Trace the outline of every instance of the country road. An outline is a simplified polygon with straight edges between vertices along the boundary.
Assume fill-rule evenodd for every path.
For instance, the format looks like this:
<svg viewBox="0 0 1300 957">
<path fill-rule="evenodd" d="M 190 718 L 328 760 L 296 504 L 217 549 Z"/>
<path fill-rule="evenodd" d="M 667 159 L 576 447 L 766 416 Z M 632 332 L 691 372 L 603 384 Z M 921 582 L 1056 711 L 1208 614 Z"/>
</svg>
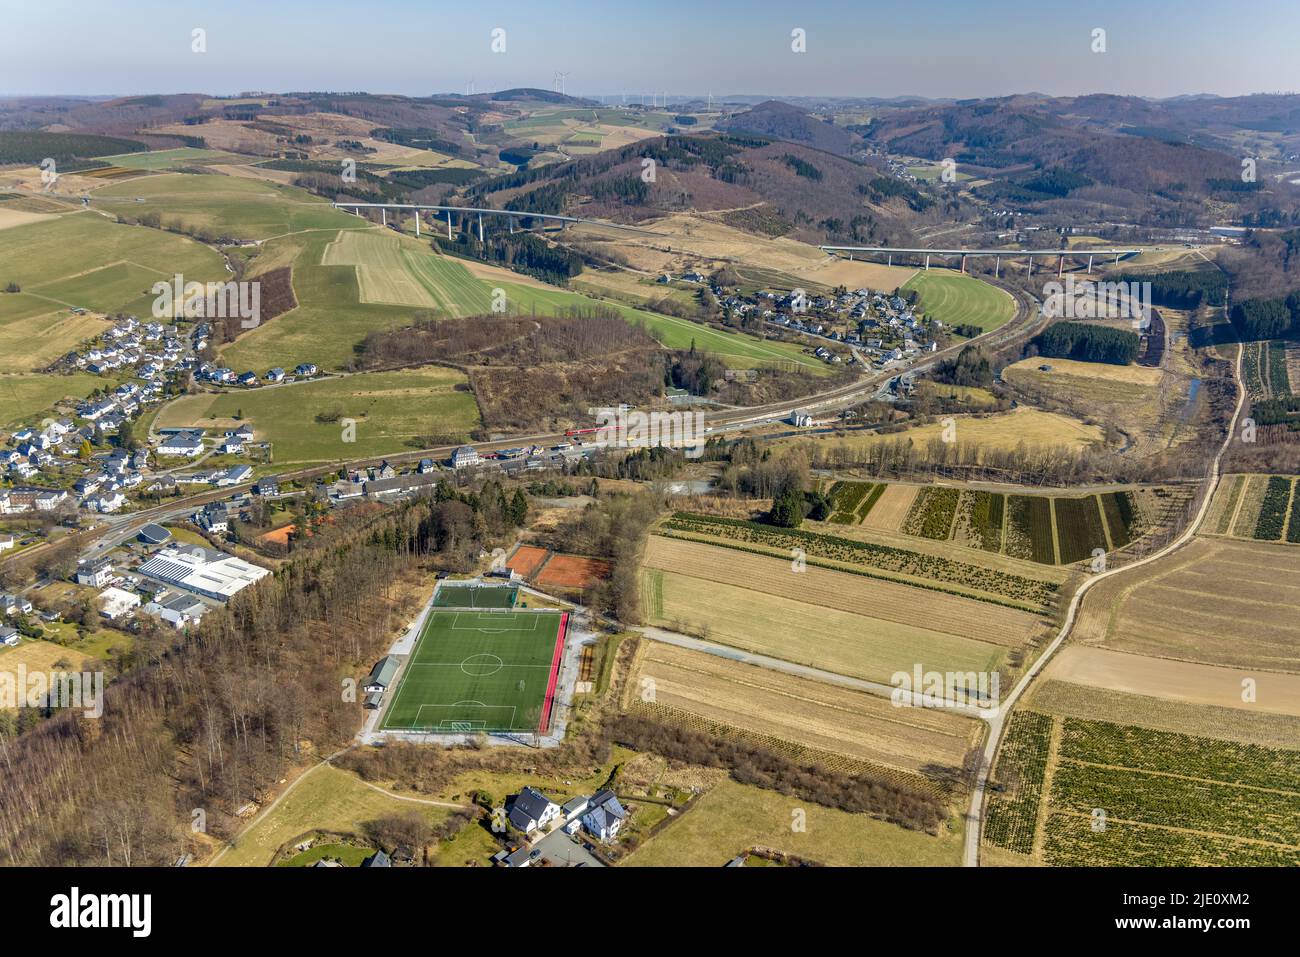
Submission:
<svg viewBox="0 0 1300 957">
<path fill-rule="evenodd" d="M 1131 564 L 1099 573 L 1084 581 L 1073 597 L 1061 629 L 1007 695 L 989 722 L 987 741 L 982 752 L 965 824 L 963 866 L 978 867 L 984 801 L 989 777 L 1008 716 L 1020 698 L 1072 632 L 1085 596 L 1098 582 L 1164 558 L 1183 547 L 1194 538 L 1210 506 L 1219 482 L 1221 461 L 1233 440 L 1246 395 L 1241 376 L 1244 347 L 1238 344 L 1234 375 L 1237 382 L 1237 400 L 1224 441 L 1207 469 L 1205 493 L 1199 509 L 1182 534 L 1160 550 Z"/>
</svg>

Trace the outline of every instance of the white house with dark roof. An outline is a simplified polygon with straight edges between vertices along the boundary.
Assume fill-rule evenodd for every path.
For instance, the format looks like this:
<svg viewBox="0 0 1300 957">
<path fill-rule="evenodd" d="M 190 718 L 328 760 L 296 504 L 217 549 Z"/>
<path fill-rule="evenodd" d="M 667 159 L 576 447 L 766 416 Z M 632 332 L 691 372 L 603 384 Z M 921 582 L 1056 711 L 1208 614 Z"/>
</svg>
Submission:
<svg viewBox="0 0 1300 957">
<path fill-rule="evenodd" d="M 476 450 L 471 446 L 466 446 L 458 447 L 453 454 L 451 461 L 452 467 L 458 469 L 476 466 L 480 464 L 480 459 Z"/>
<path fill-rule="evenodd" d="M 569 800 L 561 807 L 561 815 L 565 821 L 563 828 L 565 832 L 571 835 L 581 828 L 582 823 L 581 818 L 590 806 L 590 797 L 580 795 Z"/>
<path fill-rule="evenodd" d="M 585 830 L 599 841 L 606 842 L 613 840 L 627 817 L 627 813 L 611 790 L 604 789 L 594 794 L 591 800 L 591 805 L 581 818 Z"/>
<path fill-rule="evenodd" d="M 114 576 L 113 563 L 107 559 L 101 559 L 97 561 L 81 563 L 76 570 L 75 579 L 78 584 L 99 588 L 108 584 Z"/>
<path fill-rule="evenodd" d="M 11 616 L 21 615 L 30 613 L 33 608 L 32 603 L 23 596 L 15 594 L 0 595 L 0 615 Z"/>
<path fill-rule="evenodd" d="M 156 450 L 159 455 L 171 457 L 194 457 L 202 454 L 204 450 L 203 437 L 202 431 L 194 430 L 187 430 L 164 436 Z"/>
<path fill-rule="evenodd" d="M 526 834 L 544 827 L 560 814 L 560 806 L 532 787 L 527 785 L 516 797 L 508 814 L 508 819 L 512 825 Z"/>
<path fill-rule="evenodd" d="M 178 630 L 193 622 L 197 623 L 209 607 L 195 596 L 186 594 L 178 594 L 160 601 L 154 600 L 144 605 L 143 611 L 160 619 Z"/>
</svg>

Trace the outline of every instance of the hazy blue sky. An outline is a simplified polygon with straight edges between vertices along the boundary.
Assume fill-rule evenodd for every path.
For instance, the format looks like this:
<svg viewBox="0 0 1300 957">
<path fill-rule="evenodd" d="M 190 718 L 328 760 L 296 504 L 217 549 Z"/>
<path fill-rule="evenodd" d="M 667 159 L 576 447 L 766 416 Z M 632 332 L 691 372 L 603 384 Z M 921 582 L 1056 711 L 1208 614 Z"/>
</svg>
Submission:
<svg viewBox="0 0 1300 957">
<path fill-rule="evenodd" d="M 1033 91 L 1057 94 L 1100 92 L 1161 96 L 1203 92 L 1227 94 L 1300 89 L 1300 3 L 1295 0 L 1096 0 L 1076 4 L 998 0 L 839 0 L 651 0 L 490 2 L 423 0 L 114 0 L 6 0 L 0 19 L 0 94 L 199 92 L 223 94 L 244 90 L 361 90 L 419 95 L 462 90 L 473 79 L 478 92 L 515 86 L 551 87 L 556 70 L 568 71 L 567 92 L 588 95 L 664 91 L 675 94 L 991 96 Z M 191 30 L 207 30 L 207 53 L 191 53 Z M 791 30 L 806 30 L 807 53 L 791 52 Z M 1092 53 L 1092 30 L 1106 29 L 1107 53 Z M 505 29 L 506 52 L 491 52 L 491 30 Z"/>
</svg>

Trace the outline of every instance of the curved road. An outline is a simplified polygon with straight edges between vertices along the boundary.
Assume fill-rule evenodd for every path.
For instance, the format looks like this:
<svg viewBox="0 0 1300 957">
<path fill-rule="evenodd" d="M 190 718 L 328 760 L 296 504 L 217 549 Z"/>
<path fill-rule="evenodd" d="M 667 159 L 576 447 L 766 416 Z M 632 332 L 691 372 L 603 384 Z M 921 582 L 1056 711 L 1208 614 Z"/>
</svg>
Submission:
<svg viewBox="0 0 1300 957">
<path fill-rule="evenodd" d="M 978 866 L 984 799 L 993 761 L 1005 728 L 1005 719 L 1034 678 L 1038 676 L 1052 657 L 1073 631 L 1084 598 L 1089 590 L 1103 580 L 1164 558 L 1181 548 L 1193 539 L 1213 499 L 1220 477 L 1221 460 L 1232 442 L 1245 399 L 1245 390 L 1241 385 L 1241 367 L 1244 348 L 1239 344 L 1234 373 L 1237 384 L 1237 400 L 1225 439 L 1207 469 L 1205 494 L 1198 512 L 1181 535 L 1159 551 L 1131 564 L 1100 573 L 1084 581 L 1073 597 L 1062 627 L 1040 656 L 1023 675 L 1003 701 L 989 722 L 987 741 L 982 753 L 968 811 L 966 815 L 963 866 Z"/>
</svg>

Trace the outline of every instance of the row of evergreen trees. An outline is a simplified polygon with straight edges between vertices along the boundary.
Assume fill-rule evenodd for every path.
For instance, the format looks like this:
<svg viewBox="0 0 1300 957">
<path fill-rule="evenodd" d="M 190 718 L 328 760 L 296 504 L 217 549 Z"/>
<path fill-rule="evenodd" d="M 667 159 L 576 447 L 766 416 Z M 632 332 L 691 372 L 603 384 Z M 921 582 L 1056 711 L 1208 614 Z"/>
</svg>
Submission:
<svg viewBox="0 0 1300 957">
<path fill-rule="evenodd" d="M 1246 341 L 1274 339 L 1300 333 L 1300 290 L 1295 290 L 1285 298 L 1255 298 L 1243 300 L 1235 304 L 1230 314 L 1231 322 L 1240 338 Z"/>
<path fill-rule="evenodd" d="M 1136 361 L 1140 340 L 1136 332 L 1083 322 L 1059 322 L 1050 326 L 1034 340 L 1040 354 L 1048 357 L 1126 365 Z"/>
</svg>

